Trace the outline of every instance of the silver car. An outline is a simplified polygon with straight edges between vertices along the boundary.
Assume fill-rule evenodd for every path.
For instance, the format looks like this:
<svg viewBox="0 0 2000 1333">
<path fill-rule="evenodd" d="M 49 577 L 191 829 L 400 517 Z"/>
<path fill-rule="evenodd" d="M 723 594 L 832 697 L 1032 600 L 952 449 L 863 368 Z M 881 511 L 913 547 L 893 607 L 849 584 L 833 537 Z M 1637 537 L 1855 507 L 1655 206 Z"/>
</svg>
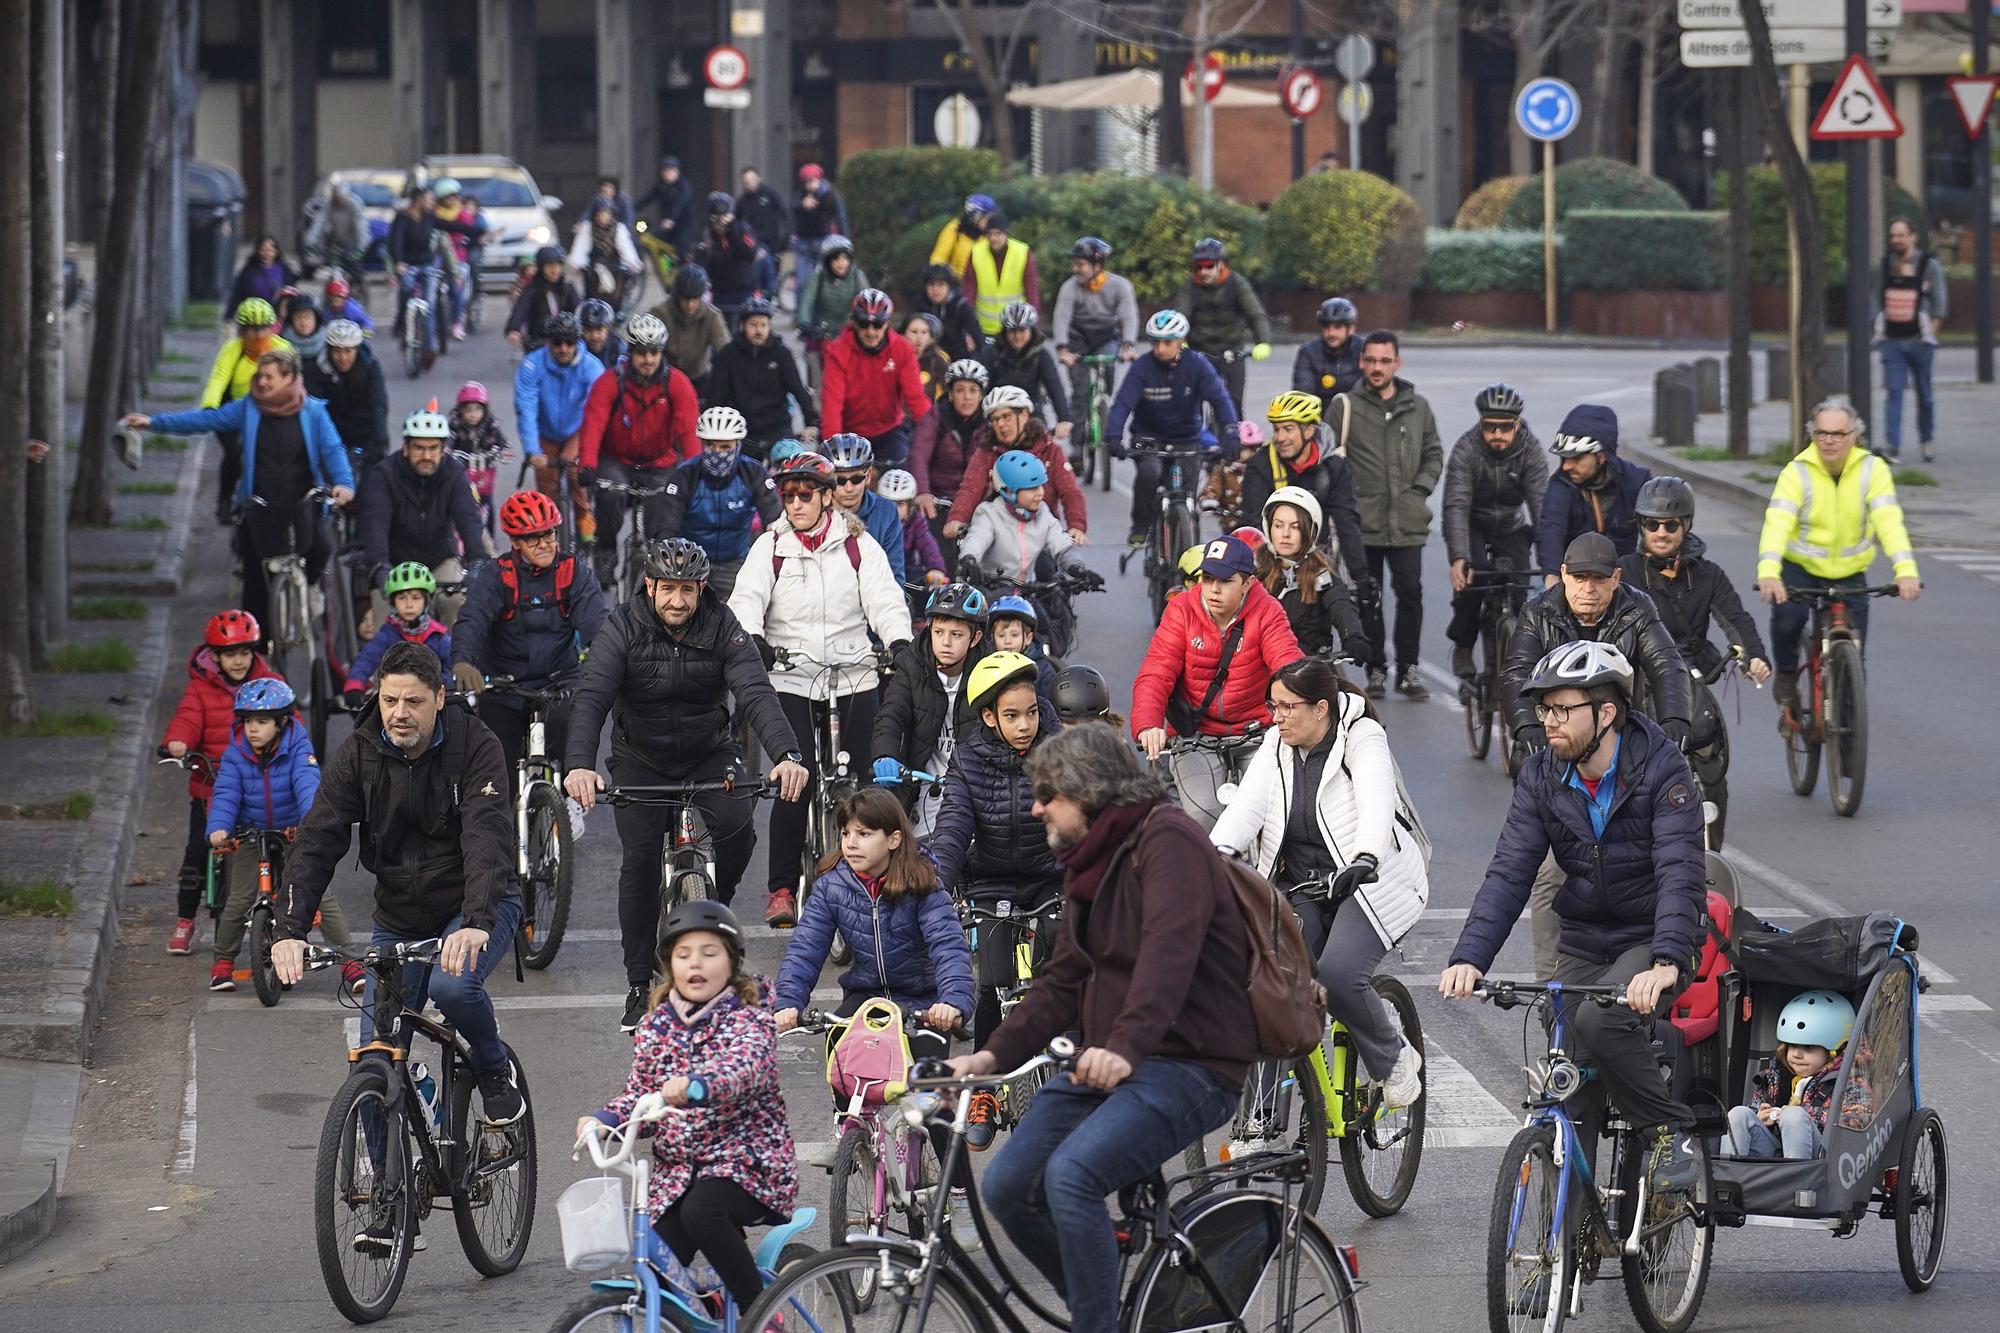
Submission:
<svg viewBox="0 0 2000 1333">
<path fill-rule="evenodd" d="M 530 172 L 509 157 L 495 154 L 440 154 L 422 158 L 409 172 L 408 186 L 425 185 L 446 175 L 457 179 L 466 193 L 477 201 L 482 220 L 499 235 L 483 247 L 479 262 L 482 288 L 507 287 L 522 263 L 532 259 L 536 250 L 545 245 L 558 243 L 552 214 L 561 207 L 561 199 L 541 193 Z"/>
</svg>

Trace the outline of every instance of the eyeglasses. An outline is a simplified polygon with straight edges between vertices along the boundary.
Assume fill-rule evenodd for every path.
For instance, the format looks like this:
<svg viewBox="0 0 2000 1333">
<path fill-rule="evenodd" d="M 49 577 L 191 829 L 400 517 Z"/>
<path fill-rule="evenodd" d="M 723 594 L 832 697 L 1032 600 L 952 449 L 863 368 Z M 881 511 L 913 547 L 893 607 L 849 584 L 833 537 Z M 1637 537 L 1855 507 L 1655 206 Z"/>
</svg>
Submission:
<svg viewBox="0 0 2000 1333">
<path fill-rule="evenodd" d="M 1035 802 L 1045 805 L 1052 803 L 1059 798 L 1060 794 L 1050 783 L 1036 783 L 1032 789 L 1032 795 Z"/>
<path fill-rule="evenodd" d="M 1559 725 L 1565 725 L 1572 713 L 1578 710 L 1592 708 L 1593 704 L 1586 702 L 1566 705 L 1538 703 L 1533 711 L 1538 722 L 1545 722 L 1553 720 Z"/>
<path fill-rule="evenodd" d="M 572 349 L 576 348 L 578 344 L 575 340 L 563 339 L 548 339 L 548 346 L 552 348 L 568 348 Z"/>
<path fill-rule="evenodd" d="M 1393 367 L 1396 363 L 1397 358 L 1393 356 L 1370 356 L 1364 355 L 1359 360 L 1359 364 L 1365 367 L 1369 366 L 1380 367 Z"/>
<path fill-rule="evenodd" d="M 1196 271 L 1212 271 L 1219 267 L 1219 262 L 1211 260 L 1200 260 L 1194 262 L 1193 267 Z"/>
<path fill-rule="evenodd" d="M 1287 716 L 1295 710 L 1311 706 L 1311 701 L 1301 700 L 1286 702 L 1273 699 L 1267 699 L 1267 707 L 1274 717 L 1281 718 Z"/>
<path fill-rule="evenodd" d="M 1810 434 L 1811 440 L 1832 442 L 1851 438 L 1854 433 L 1851 429 L 1846 430 L 1826 431 L 1815 429 Z"/>
<path fill-rule="evenodd" d="M 1662 518 L 1640 517 L 1637 521 L 1640 527 L 1649 532 L 1679 533 L 1685 526 L 1683 520 L 1676 518 Z"/>
<path fill-rule="evenodd" d="M 1479 424 L 1482 432 L 1496 434 L 1514 434 L 1518 432 L 1520 424 L 1518 420 L 1482 420 Z"/>
<path fill-rule="evenodd" d="M 868 472 L 847 474 L 840 474 L 836 476 L 836 485 L 843 487 L 861 486 L 865 485 L 868 479 Z"/>
<path fill-rule="evenodd" d="M 552 546 L 557 544 L 558 540 L 557 533 L 553 530 L 513 538 L 515 544 L 523 547 Z"/>
<path fill-rule="evenodd" d="M 884 319 L 860 318 L 856 317 L 853 322 L 859 329 L 883 329 L 887 327 L 889 321 Z"/>
<path fill-rule="evenodd" d="M 794 484 L 780 488 L 780 495 L 783 502 L 788 503 L 801 503 L 818 495 L 820 488 L 814 486 Z"/>
</svg>

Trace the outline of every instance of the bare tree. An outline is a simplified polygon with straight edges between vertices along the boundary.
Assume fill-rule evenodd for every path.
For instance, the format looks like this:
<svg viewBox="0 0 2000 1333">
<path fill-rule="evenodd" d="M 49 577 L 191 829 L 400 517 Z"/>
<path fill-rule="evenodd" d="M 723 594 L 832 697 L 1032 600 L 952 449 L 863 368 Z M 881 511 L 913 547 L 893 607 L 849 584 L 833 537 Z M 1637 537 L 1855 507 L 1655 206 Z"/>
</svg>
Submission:
<svg viewBox="0 0 2000 1333">
<path fill-rule="evenodd" d="M 1029 21 L 1038 6 L 1039 0 L 1028 0 L 1019 7 L 1004 35 L 998 40 L 998 54 L 986 31 L 986 18 L 976 0 L 937 0 L 937 6 L 973 63 L 975 75 L 987 97 L 993 123 L 994 146 L 1004 164 L 1010 166 L 1019 160 L 1013 134 L 1011 113 L 1006 99 L 1011 71 Z"/>
<path fill-rule="evenodd" d="M 1793 234 L 1800 287 L 1799 319 L 1792 370 L 1801 403 L 1818 401 L 1818 379 L 1825 338 L 1825 263 L 1817 201 L 1807 168 L 1791 138 L 1779 91 L 1779 73 L 1772 50 L 1770 24 L 1761 4 L 1741 6 L 1751 49 L 1754 78 L 1762 114 L 1765 140 L 1776 165 L 1784 190 Z"/>
<path fill-rule="evenodd" d="M 1265 7 L 1266 0 L 1251 0 L 1246 4 L 1241 0 L 1189 0 L 1193 29 L 1190 47 L 1190 64 L 1195 73 L 1197 96 L 1197 140 L 1194 177 L 1203 187 L 1214 188 L 1214 135 L 1213 112 L 1202 90 L 1207 53 L 1243 32 Z M 1219 26 L 1226 10 L 1241 5 L 1233 21 L 1225 27 Z M 1162 81 L 1176 76 L 1174 70 L 1161 70 Z"/>
<path fill-rule="evenodd" d="M 1658 84 L 1662 57 L 1662 44 L 1670 12 L 1665 5 L 1642 2 L 1636 15 L 1640 47 L 1636 137 L 1637 141 L 1637 164 L 1644 173 L 1655 174 Z"/>
<path fill-rule="evenodd" d="M 26 459 L 22 444 L 27 432 L 28 357 L 0 356 L 0 561 L 14 571 L 27 567 Z M 21 184 L 31 177 L 32 42 L 23 37 L 32 30 L 30 0 L 0 0 L 0 29 L 13 37 L 0 45 L 0 177 Z M 29 345 L 32 236 L 31 195 L 25 188 L 0 192 L 0 345 L 15 350 Z M 30 597 L 26 578 L 0 578 L 0 723 L 17 725 L 31 721 L 33 710 L 29 687 Z"/>
<path fill-rule="evenodd" d="M 1515 55 L 1514 93 L 1517 97 L 1526 84 L 1542 74 L 1544 63 L 1571 33 L 1578 22 L 1598 14 L 1600 0 L 1501 0 L 1498 9 L 1487 21 L 1511 42 Z M 1515 125 L 1511 128 L 1509 144 L 1510 174 L 1528 176 L 1536 171 L 1536 144 Z"/>
<path fill-rule="evenodd" d="M 50 444 L 52 452 L 43 465 L 29 469 L 27 480 L 27 580 L 31 601 L 31 660 L 38 665 L 46 662 L 49 643 L 67 633 L 67 567 L 62 485 L 65 470 L 63 253 L 64 201 L 67 190 L 62 154 L 68 83 L 59 75 L 66 62 L 66 23 L 61 0 L 33 0 L 32 60 L 49 75 L 32 84 L 33 107 L 30 196 L 33 200 L 30 361 L 27 432 Z"/>
</svg>

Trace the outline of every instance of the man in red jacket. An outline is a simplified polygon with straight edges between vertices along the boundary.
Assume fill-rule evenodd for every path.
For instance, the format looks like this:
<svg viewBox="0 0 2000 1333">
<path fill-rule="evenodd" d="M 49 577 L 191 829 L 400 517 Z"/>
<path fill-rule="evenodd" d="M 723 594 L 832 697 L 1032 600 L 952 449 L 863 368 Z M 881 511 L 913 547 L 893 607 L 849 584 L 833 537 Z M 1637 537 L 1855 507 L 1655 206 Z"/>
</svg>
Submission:
<svg viewBox="0 0 2000 1333">
<path fill-rule="evenodd" d="M 846 432 L 867 436 L 873 446 L 876 467 L 885 469 L 902 466 L 908 454 L 912 423 L 932 409 L 932 402 L 922 383 L 915 351 L 904 337 L 888 328 L 895 309 L 889 297 L 877 288 L 865 288 L 851 302 L 849 326 L 823 348 L 821 423 L 823 438 Z"/>
<path fill-rule="evenodd" d="M 1076 480 L 1065 448 L 1052 439 L 1034 412 L 1026 391 L 1016 386 L 1004 385 L 990 389 L 983 401 L 987 425 L 974 436 L 959 488 L 950 505 L 951 520 L 945 525 L 944 536 L 954 539 L 963 533 L 975 508 L 989 497 L 992 468 L 1001 454 L 1015 449 L 1031 453 L 1043 462 L 1050 476 L 1051 503 L 1074 542 L 1087 545 L 1087 513 L 1083 492 Z"/>
<path fill-rule="evenodd" d="M 1206 544 L 1198 592 L 1170 599 L 1135 680 L 1131 720 L 1132 732 L 1149 759 L 1157 759 L 1167 747 L 1170 726 L 1175 735 L 1244 737 L 1247 729 L 1272 724 L 1266 696 L 1274 672 L 1303 655 L 1281 604 L 1254 579 L 1255 559 L 1249 546 L 1236 536 L 1223 536 Z M 1205 749 L 1174 755 L 1169 762 L 1184 808 L 1205 827 L 1211 826 L 1222 810 L 1217 792 L 1227 776 L 1224 752 Z M 1256 744 L 1246 736 L 1242 748 Z"/>
<path fill-rule="evenodd" d="M 690 380 L 680 371 L 665 365 L 667 333 L 663 320 L 641 313 L 628 322 L 626 360 L 613 372 L 600 375 L 587 396 L 579 442 L 579 479 L 586 490 L 595 490 L 600 476 L 605 484 L 654 491 L 639 498 L 648 532 L 665 535 L 667 474 L 673 467 L 701 452 L 695 430 L 700 404 Z M 613 589 L 620 529 L 628 496 L 619 489 L 596 491 L 596 546 L 594 562 L 600 584 Z"/>
</svg>

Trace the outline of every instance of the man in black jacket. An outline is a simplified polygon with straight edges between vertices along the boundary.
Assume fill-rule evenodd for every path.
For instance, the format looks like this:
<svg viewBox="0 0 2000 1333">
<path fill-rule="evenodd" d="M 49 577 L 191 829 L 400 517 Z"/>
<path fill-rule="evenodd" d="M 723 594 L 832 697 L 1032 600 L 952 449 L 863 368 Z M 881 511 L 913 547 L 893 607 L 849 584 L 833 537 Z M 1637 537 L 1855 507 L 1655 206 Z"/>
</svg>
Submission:
<svg viewBox="0 0 2000 1333">
<path fill-rule="evenodd" d="M 565 276 L 563 251 L 553 245 L 541 247 L 536 254 L 536 272 L 525 286 L 509 314 L 506 326 L 506 341 L 524 352 L 533 352 L 546 342 L 548 325 L 561 313 L 578 311 L 581 300 L 578 290 Z"/>
<path fill-rule="evenodd" d="M 1361 341 L 1354 336 L 1358 312 L 1351 301 L 1343 297 L 1332 297 L 1321 303 L 1317 315 L 1320 338 L 1302 343 L 1297 351 L 1291 373 L 1291 388 L 1321 397 L 1323 409 L 1330 409 L 1334 397 L 1351 391 L 1359 384 Z"/>
<path fill-rule="evenodd" d="M 761 173 L 754 167 L 746 167 L 740 172 L 741 192 L 736 199 L 736 213 L 766 246 L 781 246 L 790 234 L 789 210 L 782 196 L 761 177 Z"/>
<path fill-rule="evenodd" d="M 380 364 L 365 343 L 365 334 L 358 324 L 347 320 L 335 320 L 328 324 L 325 349 L 319 356 L 305 361 L 302 367 L 308 393 L 325 401 L 335 428 L 350 454 L 352 470 L 358 484 L 363 482 L 388 449 L 386 381 Z"/>
<path fill-rule="evenodd" d="M 1547 463 L 1535 435 L 1522 418 L 1526 404 L 1517 390 L 1500 382 L 1482 389 L 1474 401 L 1480 420 L 1455 443 L 1448 459 L 1442 490 L 1442 519 L 1454 595 L 1447 635 L 1453 646 L 1453 673 L 1469 683 L 1477 672 L 1472 649 L 1478 637 L 1484 597 L 1502 591 L 1476 585 L 1474 574 L 1494 570 L 1502 559 L 1515 571 L 1529 570 L 1535 532 L 1547 486 Z"/>
<path fill-rule="evenodd" d="M 402 451 L 379 462 L 362 492 L 362 535 L 376 601 L 373 621 L 388 613 L 379 589 L 383 576 L 396 564 L 414 560 L 429 567 L 440 582 L 459 582 L 464 573 L 460 550 L 476 561 L 490 554 L 484 518 L 464 467 L 448 453 L 449 425 L 443 415 L 422 409 L 405 420 Z M 431 612 L 448 627 L 455 620 L 462 593 L 436 598 Z"/>
<path fill-rule="evenodd" d="M 707 226 L 689 246 L 686 261 L 702 266 L 709 275 L 713 305 L 732 321 L 739 316 L 747 300 L 763 293 L 759 278 L 764 249 L 759 239 L 734 212 L 734 201 L 727 195 L 716 191 L 707 198 Z"/>
<path fill-rule="evenodd" d="M 565 790 L 587 810 L 607 786 L 595 763 L 606 714 L 614 720 L 609 771 L 618 786 L 715 781 L 742 769 L 744 758 L 733 737 L 729 705 L 731 698 L 777 763 L 770 776 L 782 800 L 798 801 L 809 777 L 756 645 L 726 606 L 707 588 L 708 556 L 691 540 L 671 539 L 654 544 L 648 555 L 642 592 L 613 613 L 595 639 L 571 704 L 571 724 L 564 757 Z M 655 971 L 662 851 L 676 809 L 666 804 L 620 805 L 615 809 L 622 854 L 619 882 L 619 918 L 628 996 L 620 1030 L 632 1032 L 646 1012 L 647 994 Z M 716 846 L 716 899 L 731 901 L 755 844 L 753 797 L 712 791 L 692 798 Z"/>
<path fill-rule="evenodd" d="M 272 958 L 281 982 L 294 985 L 303 977 L 305 940 L 355 825 L 362 825 L 361 865 L 376 877 L 373 944 L 443 938 L 436 969 L 414 964 L 405 972 L 409 1003 L 420 1008 L 427 993 L 469 1045 L 487 1122 L 502 1126 L 520 1118 L 524 1105 L 484 982 L 511 946 L 523 910 L 514 876 L 514 838 L 505 761 L 497 740 L 475 716 L 445 705 L 442 667 L 433 650 L 423 644 L 398 643 L 387 649 L 379 669 L 378 718 L 361 719 L 326 764 L 319 790 L 284 864 L 284 913 Z M 371 1040 L 376 980 L 370 976 L 362 1012 L 361 1042 Z M 355 1239 L 356 1248 L 393 1243 L 386 1234 Z"/>
<path fill-rule="evenodd" d="M 760 462 L 773 442 L 793 435 L 791 401 L 796 401 L 806 429 L 818 428 L 817 408 L 789 347 L 771 335 L 775 307 L 761 295 L 743 303 L 739 330 L 730 343 L 714 354 L 704 396 L 704 406 L 732 406 L 742 413 L 749 429 L 742 448 Z"/>
<path fill-rule="evenodd" d="M 632 204 L 636 214 L 650 223 L 646 237 L 675 248 L 677 256 L 684 259 L 697 231 L 696 211 L 697 197 L 692 186 L 683 176 L 681 162 L 677 156 L 669 154 L 660 158 L 658 180 Z"/>
<path fill-rule="evenodd" d="M 1239 511 L 1246 523 L 1261 523 L 1265 504 L 1276 489 L 1287 485 L 1305 488 L 1318 500 L 1326 520 L 1318 539 L 1322 546 L 1338 554 L 1345 574 L 1357 590 L 1367 586 L 1372 592 L 1352 472 L 1345 458 L 1323 446 L 1320 431 L 1320 405 L 1317 395 L 1292 390 L 1273 399 L 1268 411 L 1273 433 L 1269 443 L 1246 451 Z"/>
</svg>

